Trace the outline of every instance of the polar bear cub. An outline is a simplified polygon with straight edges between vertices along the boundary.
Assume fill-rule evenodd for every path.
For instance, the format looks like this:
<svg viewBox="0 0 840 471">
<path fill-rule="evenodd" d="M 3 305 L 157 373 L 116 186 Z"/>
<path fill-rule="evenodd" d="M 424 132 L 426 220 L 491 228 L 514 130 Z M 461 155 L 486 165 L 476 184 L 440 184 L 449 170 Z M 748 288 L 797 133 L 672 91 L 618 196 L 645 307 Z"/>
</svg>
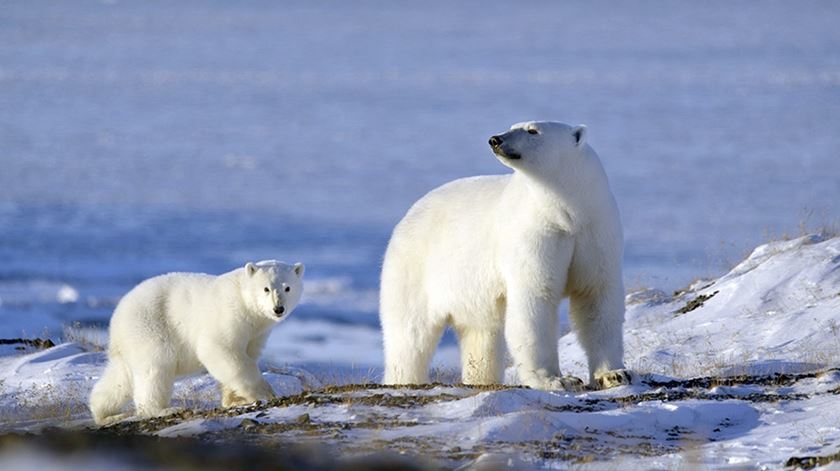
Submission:
<svg viewBox="0 0 840 471">
<path fill-rule="evenodd" d="M 303 288 L 304 266 L 299 263 L 292 265 L 276 261 L 254 262 L 219 276 L 194 273 L 172 273 L 151 278 L 141 283 L 122 298 L 115 310 L 110 323 L 109 362 L 101 378 L 93 388 L 90 398 L 90 408 L 96 423 L 100 424 L 125 417 L 119 412 L 128 400 L 133 398 L 137 415 L 148 417 L 164 413 L 169 406 L 174 380 L 179 376 L 206 370 L 222 385 L 222 406 L 227 407 L 273 397 L 274 392 L 258 370 L 257 360 L 272 327 L 289 316 L 299 301 Z"/>
<path fill-rule="evenodd" d="M 591 387 L 609 387 L 629 381 L 629 374 L 623 368 L 624 289 L 622 279 L 623 236 L 619 212 L 600 161 L 594 150 L 586 143 L 586 127 L 553 122 L 529 122 L 516 124 L 508 131 L 490 138 L 491 149 L 500 162 L 513 170 L 513 174 L 460 179 L 441 186 L 417 201 L 395 228 L 385 255 L 381 279 L 380 319 L 383 331 L 385 362 L 384 384 L 427 383 L 428 366 L 445 326 L 452 325 L 459 339 L 463 383 L 472 384 L 501 383 L 506 344 L 521 383 L 537 389 L 580 389 L 582 381 L 559 373 L 557 309 L 562 298 L 570 297 L 570 316 L 588 360 Z"/>
</svg>

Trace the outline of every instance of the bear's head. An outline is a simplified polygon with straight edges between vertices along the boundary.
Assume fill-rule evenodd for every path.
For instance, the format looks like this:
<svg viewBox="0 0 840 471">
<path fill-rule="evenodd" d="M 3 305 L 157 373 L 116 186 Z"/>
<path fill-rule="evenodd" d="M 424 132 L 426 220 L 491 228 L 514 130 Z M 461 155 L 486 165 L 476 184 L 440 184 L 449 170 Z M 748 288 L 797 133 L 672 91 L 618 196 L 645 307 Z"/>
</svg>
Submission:
<svg viewBox="0 0 840 471">
<path fill-rule="evenodd" d="M 488 140 L 492 150 L 502 164 L 511 168 L 528 174 L 541 175 L 556 175 L 568 168 L 569 160 L 584 152 L 586 145 L 586 129 L 585 125 L 573 126 L 564 123 L 547 121 L 532 121 L 514 124 L 507 132 L 493 136 Z"/>
<path fill-rule="evenodd" d="M 243 299 L 250 309 L 274 321 L 284 320 L 296 306 L 300 299 L 303 288 L 302 277 L 304 273 L 304 265 L 300 263 L 292 265 L 273 260 L 254 263 L 248 262 L 243 269 L 244 273 L 240 282 Z"/>
</svg>

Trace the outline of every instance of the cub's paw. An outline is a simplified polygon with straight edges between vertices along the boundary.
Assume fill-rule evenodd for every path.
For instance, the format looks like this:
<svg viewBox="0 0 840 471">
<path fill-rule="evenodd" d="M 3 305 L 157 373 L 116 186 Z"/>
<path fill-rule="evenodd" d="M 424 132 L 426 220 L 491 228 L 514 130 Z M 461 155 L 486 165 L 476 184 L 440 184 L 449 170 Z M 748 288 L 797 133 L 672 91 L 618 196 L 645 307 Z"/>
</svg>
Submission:
<svg viewBox="0 0 840 471">
<path fill-rule="evenodd" d="M 184 411 L 184 408 L 180 407 L 169 407 L 159 411 L 155 416 L 159 417 L 167 416 L 180 413 Z"/>
<path fill-rule="evenodd" d="M 153 418 L 162 417 L 178 413 L 183 411 L 183 408 L 177 407 L 169 407 L 165 408 L 146 408 L 140 409 L 136 411 L 136 416 L 145 419 Z"/>
<path fill-rule="evenodd" d="M 233 390 L 225 389 L 222 396 L 222 408 L 229 408 L 238 406 L 247 405 L 252 403 L 256 401 L 254 401 L 239 395 L 235 392 Z"/>
<path fill-rule="evenodd" d="M 617 369 L 598 374 L 595 375 L 595 386 L 599 389 L 607 389 L 623 385 L 631 384 L 632 376 L 629 370 L 625 369 Z"/>
<path fill-rule="evenodd" d="M 96 424 L 101 427 L 105 427 L 113 425 L 134 416 L 132 414 L 126 413 L 120 413 L 118 414 L 99 419 Z"/>
<path fill-rule="evenodd" d="M 232 389 L 224 387 L 222 389 L 222 407 L 227 408 L 252 404 L 258 401 L 265 401 L 277 397 L 272 388 L 266 381 L 255 388 L 255 391 L 248 392 L 240 394 Z"/>
</svg>

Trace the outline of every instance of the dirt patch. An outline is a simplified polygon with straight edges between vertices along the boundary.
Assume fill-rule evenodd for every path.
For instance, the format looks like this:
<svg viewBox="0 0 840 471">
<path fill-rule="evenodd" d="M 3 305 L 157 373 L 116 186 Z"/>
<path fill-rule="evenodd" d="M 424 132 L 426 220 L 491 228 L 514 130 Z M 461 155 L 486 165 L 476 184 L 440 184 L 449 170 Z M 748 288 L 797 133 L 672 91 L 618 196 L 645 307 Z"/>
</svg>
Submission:
<svg viewBox="0 0 840 471">
<path fill-rule="evenodd" d="M 339 390 L 346 392 L 367 391 L 362 387 L 334 387 L 315 392 L 307 392 L 296 395 L 276 398 L 263 402 L 225 409 L 219 408 L 208 410 L 184 410 L 169 415 L 134 421 L 126 421 L 103 427 L 102 431 L 118 434 L 152 433 L 188 420 L 197 419 L 209 419 L 223 417 L 233 417 L 275 408 L 284 408 L 297 405 L 321 406 L 335 404 L 377 406 L 396 408 L 411 408 L 437 402 L 457 400 L 475 394 L 468 392 L 464 395 L 444 394 L 397 394 L 377 393 L 365 395 L 351 395 L 339 393 L 326 393 L 322 391 Z"/>
<path fill-rule="evenodd" d="M 685 306 L 675 311 L 676 314 L 684 314 L 690 312 L 699 308 L 703 306 L 706 301 L 710 299 L 714 296 L 720 292 L 716 290 L 710 294 L 700 295 L 687 302 Z"/>
<path fill-rule="evenodd" d="M 12 339 L 0 339 L 0 345 L 20 345 L 17 349 L 23 350 L 27 346 L 33 347 L 39 349 L 45 349 L 54 347 L 55 345 L 53 341 L 49 339 L 34 339 L 14 338 Z"/>
<path fill-rule="evenodd" d="M 396 387 L 377 384 L 361 384 L 326 387 L 320 390 L 276 398 L 263 402 L 225 409 L 219 408 L 208 410 L 184 410 L 170 415 L 135 421 L 127 421 L 104 427 L 101 431 L 118 434 L 152 433 L 188 420 L 238 416 L 251 413 L 299 405 L 317 406 L 336 404 L 374 406 L 408 409 L 433 403 L 458 400 L 486 391 L 523 389 L 518 387 L 502 385 L 481 386 L 448 385 L 437 383 Z M 779 373 L 774 375 L 718 377 L 703 377 L 684 380 L 658 381 L 645 379 L 641 382 L 658 390 L 628 396 L 581 399 L 578 403 L 559 406 L 545 406 L 546 410 L 561 412 L 592 412 L 645 401 L 675 401 L 687 399 L 713 400 L 717 401 L 734 399 L 752 402 L 777 402 L 785 400 L 799 400 L 808 398 L 808 394 L 792 393 L 781 394 L 772 392 L 742 394 L 712 393 L 707 390 L 719 386 L 750 385 L 777 386 L 788 386 L 802 380 L 840 371 L 837 367 L 829 370 L 796 374 Z M 422 393 L 440 387 L 460 389 L 464 394 L 443 393 L 431 394 Z M 350 393 L 391 390 L 397 393 L 379 392 L 358 395 Z"/>
<path fill-rule="evenodd" d="M 432 382 L 434 383 L 418 384 L 388 385 L 373 383 L 353 384 L 345 385 L 327 386 L 314 392 L 329 394 L 333 394 L 362 391 L 387 389 L 394 390 L 429 390 L 441 387 L 446 388 L 454 388 L 481 391 L 493 391 L 524 388 L 521 386 L 515 386 L 498 384 L 490 385 L 467 385 L 460 383 L 447 384 L 449 383 Z"/>
<path fill-rule="evenodd" d="M 787 460 L 785 464 L 786 467 L 793 467 L 807 469 L 811 469 L 819 466 L 823 466 L 830 463 L 840 461 L 840 452 L 831 455 L 817 456 L 792 457 Z"/>
<path fill-rule="evenodd" d="M 459 466 L 486 453 L 497 454 L 515 453 L 538 460 L 560 460 L 574 464 L 605 461 L 622 455 L 639 456 L 656 456 L 690 450 L 700 442 L 714 441 L 717 433 L 731 424 L 721 423 L 712 435 L 699 437 L 691 430 L 678 427 L 665 430 L 662 437 L 589 429 L 566 435 L 561 434 L 550 440 L 525 442 L 490 442 L 462 448 L 432 436 L 404 436 L 382 440 L 377 431 L 391 431 L 424 425 L 421 421 L 405 420 L 402 410 L 472 397 L 484 391 L 518 389 L 512 386 L 471 387 L 460 385 L 432 384 L 395 387 L 376 384 L 356 384 L 330 387 L 241 407 L 196 411 L 186 410 L 169 416 L 116 424 L 100 430 L 102 434 L 133 436 L 152 433 L 191 419 L 203 419 L 220 422 L 221 428 L 212 426 L 198 437 L 202 442 L 221 444 L 237 443 L 270 450 L 282 450 L 289 442 L 298 443 L 330 444 L 333 456 L 360 456 L 388 452 L 415 459 L 437 460 L 436 466 Z M 609 397 L 580 397 L 562 405 L 542 404 L 544 410 L 555 412 L 594 412 L 611 410 L 650 401 L 672 402 L 693 399 L 712 401 L 733 400 L 756 403 L 803 400 L 818 394 L 839 394 L 840 388 L 821 393 L 794 393 L 784 389 L 800 381 L 838 373 L 840 368 L 798 374 L 746 375 L 723 377 L 705 377 L 659 381 L 643 377 L 641 383 L 653 389 L 635 394 Z M 361 406 L 366 413 L 354 415 L 352 420 L 321 419 L 317 407 L 333 405 Z M 300 415 L 278 421 L 269 410 L 300 405 L 308 406 Z M 811 463 L 817 466 L 837 457 L 790 458 L 803 467 Z M 716 386 L 758 385 L 762 390 L 748 389 L 742 394 L 724 389 L 714 391 Z"/>
<path fill-rule="evenodd" d="M 723 377 L 717 376 L 703 377 L 693 378 L 684 380 L 678 379 L 667 381 L 658 381 L 650 379 L 643 379 L 642 383 L 652 387 L 661 388 L 713 388 L 719 386 L 752 385 L 771 386 L 790 386 L 804 379 L 817 378 L 829 374 L 840 372 L 840 368 L 831 368 L 827 369 L 809 372 L 792 374 L 786 373 L 778 373 L 767 375 L 747 375 L 727 376 Z"/>
</svg>

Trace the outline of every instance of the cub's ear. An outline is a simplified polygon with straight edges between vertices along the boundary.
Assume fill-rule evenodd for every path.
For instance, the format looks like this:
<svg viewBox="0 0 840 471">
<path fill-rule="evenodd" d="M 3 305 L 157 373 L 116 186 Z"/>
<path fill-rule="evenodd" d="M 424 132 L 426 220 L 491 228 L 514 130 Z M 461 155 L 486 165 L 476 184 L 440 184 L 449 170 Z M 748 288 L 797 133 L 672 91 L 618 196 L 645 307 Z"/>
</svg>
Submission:
<svg viewBox="0 0 840 471">
<path fill-rule="evenodd" d="M 577 126 L 572 129 L 572 136 L 575 141 L 575 145 L 578 147 L 582 146 L 585 142 L 586 134 L 586 130 L 587 130 L 586 126 L 581 124 Z"/>
<path fill-rule="evenodd" d="M 295 263 L 293 267 L 293 269 L 295 273 L 299 278 L 303 276 L 305 268 L 303 264 L 301 263 Z"/>
<path fill-rule="evenodd" d="M 257 269 L 256 265 L 252 262 L 248 262 L 245 266 L 246 273 L 250 276 L 252 276 L 256 273 Z"/>
</svg>

